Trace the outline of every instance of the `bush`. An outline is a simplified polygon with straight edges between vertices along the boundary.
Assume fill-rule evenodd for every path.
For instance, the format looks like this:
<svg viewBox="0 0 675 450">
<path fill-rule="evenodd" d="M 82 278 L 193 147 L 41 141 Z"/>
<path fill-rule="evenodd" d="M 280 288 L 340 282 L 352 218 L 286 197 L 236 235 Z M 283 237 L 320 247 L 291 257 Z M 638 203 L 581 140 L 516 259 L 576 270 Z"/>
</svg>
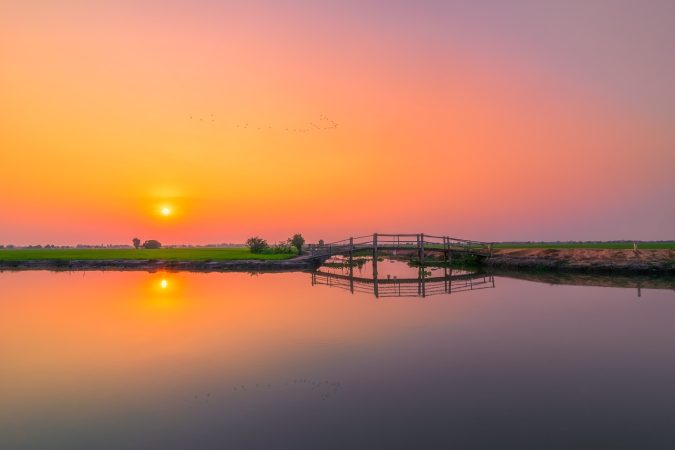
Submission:
<svg viewBox="0 0 675 450">
<path fill-rule="evenodd" d="M 305 242 L 305 240 L 302 236 L 301 234 L 297 233 L 290 238 L 288 239 L 288 243 L 297 249 L 299 255 L 302 254 L 302 248 Z"/>
<path fill-rule="evenodd" d="M 157 249 L 161 248 L 161 244 L 159 241 L 155 240 L 146 240 L 143 244 L 143 248 L 148 249 Z"/>
<path fill-rule="evenodd" d="M 246 241 L 246 245 L 250 248 L 251 253 L 257 254 L 265 252 L 269 247 L 269 246 L 266 240 L 256 236 L 250 238 Z"/>
<path fill-rule="evenodd" d="M 279 254 L 290 254 L 294 253 L 294 249 L 293 246 L 286 242 L 279 242 L 270 249 L 270 253 Z"/>
</svg>

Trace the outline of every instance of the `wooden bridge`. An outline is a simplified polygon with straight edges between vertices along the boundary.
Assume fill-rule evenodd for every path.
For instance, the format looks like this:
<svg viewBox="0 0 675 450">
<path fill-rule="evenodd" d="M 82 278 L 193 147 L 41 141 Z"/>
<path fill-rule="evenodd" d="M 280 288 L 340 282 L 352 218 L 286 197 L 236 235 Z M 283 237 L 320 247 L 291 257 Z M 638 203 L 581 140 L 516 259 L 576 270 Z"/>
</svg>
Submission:
<svg viewBox="0 0 675 450">
<path fill-rule="evenodd" d="M 464 291 L 475 290 L 495 287 L 494 279 L 492 275 L 477 273 L 468 273 L 452 274 L 452 269 L 446 268 L 444 276 L 427 277 L 423 269 L 420 270 L 418 278 L 386 278 L 378 279 L 376 272 L 373 278 L 360 277 L 354 276 L 351 270 L 349 275 L 332 273 L 319 270 L 311 274 L 312 285 L 323 285 L 348 290 L 352 293 L 356 292 L 372 294 L 377 298 L 386 297 L 426 297 L 434 295 L 449 294 Z"/>
<path fill-rule="evenodd" d="M 383 234 L 375 233 L 371 235 L 347 238 L 343 240 L 321 245 L 311 244 L 307 246 L 308 253 L 312 257 L 323 259 L 336 255 L 351 255 L 355 252 L 362 251 L 372 251 L 374 259 L 378 257 L 378 252 L 382 250 L 400 251 L 411 251 L 417 254 L 419 261 L 423 263 L 425 258 L 425 253 L 434 252 L 442 252 L 447 262 L 455 254 L 468 254 L 483 258 L 489 258 L 492 254 L 492 243 L 460 239 L 447 236 L 437 236 L 421 234 Z"/>
</svg>

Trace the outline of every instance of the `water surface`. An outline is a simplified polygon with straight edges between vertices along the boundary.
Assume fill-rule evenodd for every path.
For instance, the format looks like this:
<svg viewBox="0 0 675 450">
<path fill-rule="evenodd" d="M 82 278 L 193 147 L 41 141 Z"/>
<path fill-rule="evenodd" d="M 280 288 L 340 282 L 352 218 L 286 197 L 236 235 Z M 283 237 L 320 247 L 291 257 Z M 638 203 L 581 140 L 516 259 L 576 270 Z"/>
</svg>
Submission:
<svg viewBox="0 0 675 450">
<path fill-rule="evenodd" d="M 457 290 L 465 280 L 449 284 L 453 289 L 419 297 L 416 290 L 376 298 L 370 290 L 349 290 L 349 281 L 325 285 L 307 273 L 280 274 L 99 272 L 59 273 L 41 272 L 0 272 L 0 449 L 262 449 L 447 448 L 470 449 L 670 449 L 675 448 L 675 294 L 673 290 L 637 289 L 554 285 L 501 277 L 470 279 L 477 285 Z M 376 267 L 379 280 L 415 278 L 419 269 L 383 261 Z M 352 274 L 372 279 L 372 262 Z M 349 268 L 326 267 L 324 272 L 347 275 Z M 424 278 L 444 277 L 441 269 L 423 274 Z"/>
</svg>

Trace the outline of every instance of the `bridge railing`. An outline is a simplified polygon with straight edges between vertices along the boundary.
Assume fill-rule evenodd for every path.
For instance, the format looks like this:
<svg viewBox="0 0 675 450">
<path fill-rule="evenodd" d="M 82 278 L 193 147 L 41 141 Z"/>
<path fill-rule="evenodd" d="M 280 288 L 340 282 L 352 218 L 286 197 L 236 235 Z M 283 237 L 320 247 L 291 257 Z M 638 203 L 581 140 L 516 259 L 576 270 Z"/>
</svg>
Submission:
<svg viewBox="0 0 675 450">
<path fill-rule="evenodd" d="M 408 249 L 428 250 L 439 250 L 472 253 L 490 257 L 492 253 L 492 243 L 462 239 L 446 236 L 426 235 L 422 233 L 416 234 L 397 234 L 375 233 L 374 234 L 349 238 L 321 245 L 313 244 L 308 245 L 309 253 L 314 256 L 326 256 L 365 249 L 372 249 L 376 251 L 380 248 Z"/>
</svg>

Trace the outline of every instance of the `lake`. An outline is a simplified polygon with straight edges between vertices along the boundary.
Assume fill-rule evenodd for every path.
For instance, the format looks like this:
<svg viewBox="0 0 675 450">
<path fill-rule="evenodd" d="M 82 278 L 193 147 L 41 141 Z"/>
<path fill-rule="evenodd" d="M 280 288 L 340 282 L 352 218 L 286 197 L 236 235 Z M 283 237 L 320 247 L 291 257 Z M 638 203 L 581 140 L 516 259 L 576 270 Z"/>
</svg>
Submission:
<svg viewBox="0 0 675 450">
<path fill-rule="evenodd" d="M 48 271 L 0 272 L 0 449 L 323 449 L 675 449 L 675 290 L 624 288 L 558 285 L 452 270 L 452 280 L 445 279 L 448 269 L 420 270 L 385 260 L 377 264 L 378 298 L 374 291 L 372 261 L 350 268 L 334 261 L 319 274 L 301 273 L 246 274 L 242 273 L 52 272 Z"/>
</svg>

